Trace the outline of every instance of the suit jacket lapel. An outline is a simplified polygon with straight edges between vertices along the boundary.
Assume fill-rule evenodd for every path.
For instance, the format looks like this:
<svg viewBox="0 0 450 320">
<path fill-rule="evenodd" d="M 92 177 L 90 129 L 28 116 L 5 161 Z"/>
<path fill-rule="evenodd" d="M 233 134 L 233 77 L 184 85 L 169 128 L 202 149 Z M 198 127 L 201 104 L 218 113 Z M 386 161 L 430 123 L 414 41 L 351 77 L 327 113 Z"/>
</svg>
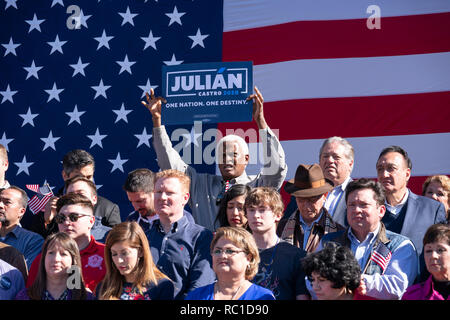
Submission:
<svg viewBox="0 0 450 320">
<path fill-rule="evenodd" d="M 408 199 L 405 205 L 407 205 L 407 210 L 405 216 L 403 225 L 400 233 L 404 235 L 409 234 L 409 231 L 413 228 L 417 220 L 417 216 L 419 213 L 419 209 L 418 196 L 413 193 L 408 189 L 409 192 Z"/>
</svg>

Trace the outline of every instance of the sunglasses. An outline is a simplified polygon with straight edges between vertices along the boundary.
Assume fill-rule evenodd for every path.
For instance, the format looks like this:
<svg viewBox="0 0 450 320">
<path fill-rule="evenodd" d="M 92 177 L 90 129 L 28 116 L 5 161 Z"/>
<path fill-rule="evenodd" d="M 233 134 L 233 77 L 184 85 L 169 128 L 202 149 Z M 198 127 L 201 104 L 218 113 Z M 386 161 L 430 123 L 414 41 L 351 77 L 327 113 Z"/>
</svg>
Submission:
<svg viewBox="0 0 450 320">
<path fill-rule="evenodd" d="M 92 215 L 84 214 L 74 213 L 70 213 L 67 215 L 61 214 L 57 214 L 54 219 L 57 224 L 61 224 L 65 222 L 67 217 L 72 222 L 77 222 L 80 217 L 86 216 L 90 217 Z"/>
</svg>

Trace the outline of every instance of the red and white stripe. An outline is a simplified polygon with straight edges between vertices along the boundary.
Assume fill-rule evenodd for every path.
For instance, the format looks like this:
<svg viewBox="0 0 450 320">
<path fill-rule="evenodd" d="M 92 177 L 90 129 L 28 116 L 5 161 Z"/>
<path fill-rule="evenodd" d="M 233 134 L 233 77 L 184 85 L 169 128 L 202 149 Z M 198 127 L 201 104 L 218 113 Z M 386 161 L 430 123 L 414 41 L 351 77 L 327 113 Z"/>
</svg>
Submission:
<svg viewBox="0 0 450 320">
<path fill-rule="evenodd" d="M 228 179 L 225 183 L 225 192 L 227 192 L 230 186 L 230 182 Z"/>
<path fill-rule="evenodd" d="M 40 192 L 39 191 L 39 185 L 37 184 L 28 184 L 27 183 L 26 188 L 36 193 Z"/>
<path fill-rule="evenodd" d="M 376 177 L 375 163 L 380 151 L 385 147 L 396 144 L 402 146 L 409 154 L 413 163 L 412 176 L 409 185 L 413 192 L 421 194 L 421 185 L 427 176 L 435 174 L 450 174 L 450 140 L 450 0 L 380 0 L 376 2 L 365 0 L 348 0 L 344 2 L 332 0 L 298 0 L 256 1 L 224 0 L 223 61 L 254 61 L 254 84 L 261 90 L 265 100 L 264 109 L 266 119 L 271 129 L 279 129 L 279 137 L 285 151 L 289 169 L 286 179 L 293 178 L 297 164 L 318 162 L 318 153 L 323 140 L 334 135 L 347 138 L 355 148 L 355 163 L 352 178 Z M 368 29 L 367 20 L 371 15 L 366 9 L 373 4 L 379 5 L 381 13 L 381 29 Z M 253 122 L 239 123 L 223 123 L 218 126 L 220 130 L 257 128 Z M 249 166 L 249 173 L 257 173 L 260 166 Z"/>
<path fill-rule="evenodd" d="M 374 251 L 371 257 L 371 261 L 372 260 L 376 263 L 382 268 L 383 272 L 387 267 L 392 256 L 391 252 L 388 253 L 387 257 L 382 256 L 382 255 L 375 251 Z"/>
<path fill-rule="evenodd" d="M 36 195 L 32 198 L 29 200 L 28 205 L 33 214 L 37 214 L 39 212 L 44 209 L 44 208 L 52 196 L 52 194 L 47 194 L 49 195 L 45 195 L 41 198 L 40 198 Z"/>
</svg>

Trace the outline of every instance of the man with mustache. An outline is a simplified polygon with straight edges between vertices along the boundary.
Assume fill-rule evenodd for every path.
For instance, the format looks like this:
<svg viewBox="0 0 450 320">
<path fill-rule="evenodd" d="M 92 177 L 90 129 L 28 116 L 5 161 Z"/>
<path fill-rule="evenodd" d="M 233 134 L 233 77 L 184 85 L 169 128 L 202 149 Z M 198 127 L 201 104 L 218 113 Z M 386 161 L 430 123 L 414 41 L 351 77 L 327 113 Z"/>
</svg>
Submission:
<svg viewBox="0 0 450 320">
<path fill-rule="evenodd" d="M 228 188 L 236 184 L 244 184 L 252 187 L 269 186 L 278 189 L 282 186 L 286 176 L 287 168 L 284 151 L 278 139 L 266 122 L 263 109 L 263 98 L 261 93 L 255 86 L 255 94 L 249 95 L 248 100 L 253 100 L 253 118 L 259 130 L 259 136 L 263 147 L 264 167 L 258 175 L 254 176 L 246 174 L 246 169 L 250 158 L 248 146 L 244 139 L 237 135 L 227 135 L 217 143 L 216 154 L 220 175 L 202 173 L 198 173 L 193 166 L 185 163 L 173 146 L 164 126 L 161 121 L 161 112 L 162 104 L 166 102 L 163 97 L 156 97 L 152 88 L 147 96 L 147 101 L 141 103 L 151 111 L 153 126 L 153 142 L 159 165 L 162 170 L 169 169 L 175 169 L 185 173 L 191 178 L 191 184 L 189 204 L 196 223 L 213 231 L 217 226 L 214 221 L 217 215 L 220 202 Z"/>
<path fill-rule="evenodd" d="M 24 256 L 28 269 L 37 255 L 41 252 L 41 248 L 44 241 L 43 237 L 38 234 L 21 227 L 20 222 L 26 210 L 28 199 L 26 192 L 20 188 L 15 186 L 11 186 L 0 191 L 0 241 L 4 243 L 12 246 L 19 250 Z"/>
</svg>

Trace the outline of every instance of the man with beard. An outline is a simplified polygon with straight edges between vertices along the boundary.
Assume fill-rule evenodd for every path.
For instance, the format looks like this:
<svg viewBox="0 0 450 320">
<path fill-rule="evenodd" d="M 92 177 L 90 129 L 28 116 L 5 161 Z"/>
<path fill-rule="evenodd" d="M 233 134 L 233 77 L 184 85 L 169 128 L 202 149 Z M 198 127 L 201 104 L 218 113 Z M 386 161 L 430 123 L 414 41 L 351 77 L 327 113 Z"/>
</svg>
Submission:
<svg viewBox="0 0 450 320">
<path fill-rule="evenodd" d="M 43 237 L 38 234 L 25 229 L 20 226 L 20 221 L 26 211 L 28 199 L 26 192 L 20 188 L 15 186 L 10 186 L 0 192 L 0 222 L 1 226 L 0 231 L 0 241 L 4 243 L 12 246 L 19 250 L 24 256 L 28 269 L 37 255 L 41 252 L 41 248 L 44 241 Z"/>
<path fill-rule="evenodd" d="M 154 195 L 153 193 L 155 180 L 154 182 L 155 173 L 150 170 L 145 168 L 142 168 L 131 171 L 128 175 L 123 187 L 135 211 L 129 214 L 125 221 L 136 221 L 142 228 L 145 232 L 150 229 L 154 221 L 158 219 L 159 217 L 154 208 Z M 189 212 L 185 211 L 184 212 L 190 222 L 194 223 L 192 216 Z"/>
</svg>

